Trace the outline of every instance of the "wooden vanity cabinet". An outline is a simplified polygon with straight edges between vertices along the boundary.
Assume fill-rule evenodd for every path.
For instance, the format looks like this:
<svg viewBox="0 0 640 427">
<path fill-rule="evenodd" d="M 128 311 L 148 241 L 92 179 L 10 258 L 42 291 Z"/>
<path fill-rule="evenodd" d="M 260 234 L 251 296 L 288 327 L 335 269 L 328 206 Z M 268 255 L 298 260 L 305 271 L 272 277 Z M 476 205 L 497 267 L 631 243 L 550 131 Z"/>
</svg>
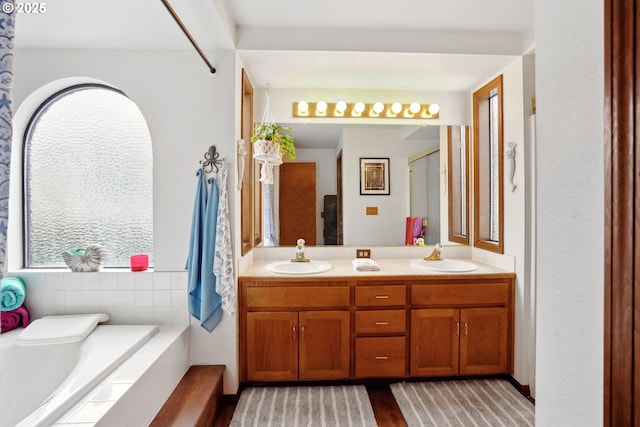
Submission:
<svg viewBox="0 0 640 427">
<path fill-rule="evenodd" d="M 315 286 L 309 285 L 291 286 L 281 283 L 274 286 L 246 287 L 241 293 L 248 311 L 242 320 L 245 324 L 245 334 L 241 334 L 241 344 L 245 351 L 240 357 L 246 367 L 246 381 L 280 381 L 348 379 L 350 374 L 350 335 L 349 286 Z"/>
<path fill-rule="evenodd" d="M 407 288 L 404 283 L 372 284 L 366 283 L 357 284 L 354 291 L 356 309 L 354 313 L 355 324 L 354 355 L 354 373 L 356 378 L 371 378 L 402 377 L 406 375 L 406 300 Z"/>
<path fill-rule="evenodd" d="M 426 306 L 430 308 L 416 308 L 411 311 L 410 364 L 410 375 L 419 377 L 434 376 L 509 374 L 512 370 L 513 337 L 512 316 L 512 285 L 508 283 L 478 283 L 471 285 L 443 284 L 413 286 L 411 296 L 412 306 Z"/>
<path fill-rule="evenodd" d="M 391 378 L 513 374 L 514 313 L 514 275 L 510 273 L 488 275 L 446 275 L 430 277 L 322 278 L 241 278 L 239 282 L 239 360 L 240 382 L 250 382 Z"/>
</svg>

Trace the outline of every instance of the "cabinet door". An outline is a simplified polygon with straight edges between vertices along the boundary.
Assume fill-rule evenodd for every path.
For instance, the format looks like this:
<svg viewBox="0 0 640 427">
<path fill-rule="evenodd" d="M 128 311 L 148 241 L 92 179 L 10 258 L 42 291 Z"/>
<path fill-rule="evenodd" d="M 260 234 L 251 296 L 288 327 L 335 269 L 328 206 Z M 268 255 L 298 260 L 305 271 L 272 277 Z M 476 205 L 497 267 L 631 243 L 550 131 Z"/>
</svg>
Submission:
<svg viewBox="0 0 640 427">
<path fill-rule="evenodd" d="M 350 372 L 350 313 L 346 311 L 309 311 L 300 313 L 300 344 L 299 379 L 348 379 Z"/>
<path fill-rule="evenodd" d="M 459 310 L 452 308 L 444 308 L 442 309 L 417 309 L 411 311 L 410 340 L 410 376 L 446 376 L 458 374 L 459 352 Z"/>
<path fill-rule="evenodd" d="M 247 316 L 247 352 L 246 356 L 247 364 L 247 379 L 253 381 L 294 380 L 298 378 L 298 312 L 249 312 Z"/>
<path fill-rule="evenodd" d="M 508 330 L 507 325 L 508 313 L 506 308 L 496 307 L 488 308 L 469 308 L 460 310 L 460 374 L 491 374 L 508 373 Z"/>
</svg>

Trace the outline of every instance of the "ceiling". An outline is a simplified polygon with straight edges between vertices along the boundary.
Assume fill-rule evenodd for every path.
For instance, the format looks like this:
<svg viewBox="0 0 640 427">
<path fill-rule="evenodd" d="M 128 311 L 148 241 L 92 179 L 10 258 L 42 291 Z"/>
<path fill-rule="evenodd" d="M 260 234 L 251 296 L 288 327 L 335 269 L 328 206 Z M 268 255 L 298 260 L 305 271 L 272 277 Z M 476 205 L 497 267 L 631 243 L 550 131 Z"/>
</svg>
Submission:
<svg viewBox="0 0 640 427">
<path fill-rule="evenodd" d="M 468 92 L 533 46 L 533 0 L 394 0 L 326 0 L 319 2 L 292 0 L 170 0 L 170 3 L 215 67 L 215 49 L 237 49 L 254 87 L 290 88 L 440 91 Z M 17 16 L 15 47 L 20 48 L 110 49 L 188 49 L 197 55 L 161 0 L 58 0 L 47 4 L 46 12 L 39 15 L 21 14 Z M 203 61 L 203 72 L 209 72 Z"/>
</svg>

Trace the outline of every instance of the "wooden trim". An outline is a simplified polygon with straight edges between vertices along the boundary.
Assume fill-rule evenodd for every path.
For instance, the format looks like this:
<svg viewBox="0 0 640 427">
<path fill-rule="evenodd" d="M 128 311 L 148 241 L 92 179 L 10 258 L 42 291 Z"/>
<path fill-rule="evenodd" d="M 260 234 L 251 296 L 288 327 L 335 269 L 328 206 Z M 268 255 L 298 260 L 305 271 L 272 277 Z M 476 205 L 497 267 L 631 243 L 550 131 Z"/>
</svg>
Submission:
<svg viewBox="0 0 640 427">
<path fill-rule="evenodd" d="M 452 150 L 453 146 L 452 135 L 452 126 L 447 126 L 447 169 L 448 207 L 448 240 L 452 242 L 468 245 L 470 232 L 469 225 L 469 215 L 470 207 L 469 203 L 470 177 L 470 166 L 469 162 L 470 158 L 469 154 L 470 136 L 470 130 L 469 126 L 460 126 L 460 133 L 464 127 L 466 144 L 465 145 L 465 173 L 466 177 L 465 184 L 465 193 L 464 202 L 466 206 L 466 216 L 462 219 L 465 223 L 466 234 L 457 233 L 452 226 L 454 219 L 453 180 L 452 172 L 453 168 L 453 159 Z"/>
<path fill-rule="evenodd" d="M 640 328 L 640 176 L 640 152 L 637 139 L 640 122 L 640 71 L 637 61 L 640 50 L 640 37 L 638 29 L 640 7 L 635 0 L 605 0 L 605 145 L 605 247 L 604 392 L 604 426 L 636 426 L 640 417 L 640 352 L 633 351 Z"/>
<path fill-rule="evenodd" d="M 504 253 L 504 185 L 503 180 L 504 175 L 503 146 L 503 94 L 502 75 L 499 75 L 491 81 L 481 88 L 474 92 L 473 97 L 473 156 L 474 168 L 473 172 L 474 202 L 474 224 L 473 228 L 474 242 L 474 246 L 483 249 L 498 253 Z M 497 90 L 499 104 L 498 121 L 498 211 L 499 218 L 498 225 L 498 241 L 493 241 L 482 238 L 483 234 L 488 234 L 488 231 L 483 233 L 480 215 L 483 207 L 480 198 L 480 194 L 481 186 L 486 185 L 482 179 L 480 172 L 480 150 L 479 125 L 479 105 L 481 100 L 486 98 L 493 89 Z"/>
<path fill-rule="evenodd" d="M 604 9 L 604 109 L 604 151 L 605 163 L 604 170 L 605 174 L 604 191 L 605 200 L 604 205 L 605 233 L 604 244 L 605 248 L 604 282 L 604 365 L 603 374 L 604 378 L 603 397 L 603 427 L 611 427 L 611 364 L 612 360 L 611 347 L 611 318 L 612 314 L 611 289 L 611 250 L 612 246 L 611 239 L 611 183 L 612 179 L 611 164 L 611 149 L 612 144 L 611 131 L 611 76 L 612 72 L 610 59 L 612 54 L 611 40 L 612 22 L 611 24 L 612 0 L 605 0 Z"/>
<path fill-rule="evenodd" d="M 252 145 L 250 142 L 253 124 L 253 88 L 244 68 L 242 71 L 242 86 L 241 109 L 241 137 L 245 142 L 245 146 L 247 153 L 244 160 L 245 167 L 244 174 L 242 178 L 241 201 L 241 252 L 243 256 L 252 249 L 254 245 L 253 232 L 253 170 Z"/>
</svg>

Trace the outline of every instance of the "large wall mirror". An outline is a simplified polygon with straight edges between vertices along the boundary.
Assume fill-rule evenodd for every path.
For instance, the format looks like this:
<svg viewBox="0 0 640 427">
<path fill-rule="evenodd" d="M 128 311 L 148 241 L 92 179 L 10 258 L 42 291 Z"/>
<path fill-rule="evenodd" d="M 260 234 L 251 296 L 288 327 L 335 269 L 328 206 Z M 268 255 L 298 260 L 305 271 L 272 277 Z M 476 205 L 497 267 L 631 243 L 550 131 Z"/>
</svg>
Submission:
<svg viewBox="0 0 640 427">
<path fill-rule="evenodd" d="M 502 74 L 475 92 L 473 96 L 473 118 L 474 148 L 473 152 L 474 166 L 474 246 L 499 253 L 504 253 L 503 186 L 503 119 L 502 106 L 503 102 L 502 85 Z"/>
<path fill-rule="evenodd" d="M 284 236 L 291 219 L 282 222 L 279 218 L 296 218 L 296 226 L 314 223 L 299 216 L 304 214 L 301 205 L 316 205 L 307 215 L 315 215 L 315 229 L 296 231 L 296 236 L 311 241 L 314 233 L 316 245 L 333 245 L 341 243 L 348 246 L 359 245 L 386 245 L 401 246 L 406 244 L 407 217 L 427 218 L 426 243 L 450 242 L 448 228 L 449 218 L 448 211 L 449 201 L 447 175 L 447 127 L 436 125 L 314 124 L 282 123 L 291 128 L 296 141 L 297 153 L 295 163 L 315 165 L 315 194 L 298 192 L 297 204 L 279 204 L 281 193 L 289 194 L 293 185 L 309 179 L 311 167 L 300 166 L 295 172 L 287 167 L 288 159 L 276 171 L 274 178 L 273 205 L 274 232 L 276 236 Z M 385 191 L 361 191 L 361 163 L 363 159 L 373 159 L 381 164 L 387 179 Z M 290 246 L 292 242 L 277 239 L 270 243 L 276 246 Z M 338 191 L 338 181 L 342 182 L 341 191 Z"/>
</svg>

